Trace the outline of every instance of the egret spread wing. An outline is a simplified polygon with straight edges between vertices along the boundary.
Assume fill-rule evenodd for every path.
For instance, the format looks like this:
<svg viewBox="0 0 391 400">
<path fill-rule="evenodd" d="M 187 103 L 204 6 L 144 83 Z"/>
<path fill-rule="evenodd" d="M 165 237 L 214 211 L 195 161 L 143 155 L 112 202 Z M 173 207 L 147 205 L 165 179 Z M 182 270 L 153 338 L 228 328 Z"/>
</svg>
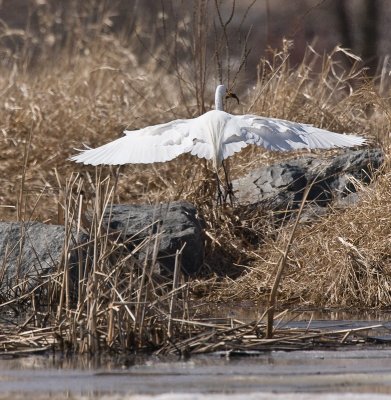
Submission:
<svg viewBox="0 0 391 400">
<path fill-rule="evenodd" d="M 244 115 L 242 116 L 235 116 L 237 122 L 240 127 L 242 140 L 249 144 L 253 144 L 264 147 L 268 150 L 279 151 L 284 151 L 314 148 L 327 149 L 337 147 L 348 147 L 362 145 L 367 141 L 363 138 L 358 136 L 341 134 L 332 132 L 314 127 L 312 125 L 304 124 L 271 118 L 265 118 L 252 115 Z"/>
<path fill-rule="evenodd" d="M 193 143 L 190 136 L 191 124 L 191 119 L 187 120 L 175 120 L 168 123 L 151 126 L 135 131 L 124 131 L 125 136 L 94 149 L 89 148 L 72 157 L 71 160 L 85 164 L 96 165 L 104 164 L 109 165 L 120 165 L 128 163 L 148 163 L 169 161 L 183 153 L 190 151 Z"/>
<path fill-rule="evenodd" d="M 358 136 L 334 133 L 308 125 L 282 120 L 251 115 L 232 115 L 223 111 L 223 99 L 224 95 L 228 96 L 224 85 L 219 85 L 216 90 L 215 99 L 215 109 L 205 113 L 194 119 L 179 119 L 163 124 L 148 127 L 135 131 L 125 131 L 125 136 L 104 145 L 95 149 L 87 148 L 70 159 L 85 164 L 98 165 L 102 164 L 117 165 L 129 163 L 148 163 L 169 161 L 183 153 L 189 152 L 193 155 L 212 161 L 216 172 L 220 166 L 222 161 L 250 144 L 262 146 L 268 150 L 283 151 L 313 148 L 326 149 L 336 147 L 348 147 L 362 145 L 367 141 L 363 138 Z"/>
</svg>

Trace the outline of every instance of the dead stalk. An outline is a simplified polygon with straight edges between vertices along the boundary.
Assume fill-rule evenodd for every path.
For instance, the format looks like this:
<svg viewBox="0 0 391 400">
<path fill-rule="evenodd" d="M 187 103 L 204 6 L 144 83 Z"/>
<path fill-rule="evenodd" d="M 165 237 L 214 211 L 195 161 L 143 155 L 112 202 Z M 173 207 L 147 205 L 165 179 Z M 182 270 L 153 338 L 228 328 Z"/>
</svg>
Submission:
<svg viewBox="0 0 391 400">
<path fill-rule="evenodd" d="M 299 223 L 302 212 L 304 208 L 307 197 L 312 187 L 316 180 L 316 178 L 307 187 L 303 195 L 300 207 L 297 214 L 295 222 L 293 226 L 287 243 L 284 251 L 279 260 L 275 278 L 274 281 L 271 292 L 269 296 L 267 316 L 266 337 L 270 339 L 273 337 L 274 314 L 277 298 L 277 294 L 284 270 L 286 266 L 286 261 L 292 244 L 294 239 L 297 227 Z"/>
<path fill-rule="evenodd" d="M 171 299 L 170 300 L 169 313 L 168 318 L 169 318 L 167 330 L 168 332 L 168 337 L 171 338 L 173 337 L 172 324 L 173 313 L 175 308 L 174 305 L 175 302 L 177 297 L 177 290 L 180 276 L 181 266 L 181 258 L 182 252 L 186 245 L 186 242 L 181 248 L 181 249 L 176 251 L 174 271 L 172 287 Z"/>
</svg>

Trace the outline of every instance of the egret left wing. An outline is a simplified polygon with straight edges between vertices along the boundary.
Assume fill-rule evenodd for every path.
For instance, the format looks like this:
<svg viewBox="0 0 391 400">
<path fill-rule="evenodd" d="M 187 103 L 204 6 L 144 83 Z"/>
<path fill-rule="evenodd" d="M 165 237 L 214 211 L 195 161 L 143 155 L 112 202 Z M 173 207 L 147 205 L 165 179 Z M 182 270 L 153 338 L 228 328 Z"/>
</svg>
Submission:
<svg viewBox="0 0 391 400">
<path fill-rule="evenodd" d="M 271 118 L 267 118 L 251 115 L 244 115 L 242 116 L 235 116 L 236 121 L 240 128 L 242 140 L 248 144 L 253 144 L 264 147 L 265 149 L 275 151 L 284 151 L 304 149 L 328 149 L 336 147 L 350 147 L 362 145 L 366 142 L 366 139 L 358 136 L 352 135 L 341 134 L 314 127 L 312 125 L 304 124 Z"/>
<path fill-rule="evenodd" d="M 175 120 L 168 123 L 151 126 L 135 131 L 124 131 L 124 136 L 97 148 L 83 150 L 78 154 L 70 158 L 73 161 L 91 165 L 120 165 L 128 163 L 146 163 L 163 162 L 171 160 L 181 154 L 191 151 L 193 143 L 192 138 L 190 134 L 192 125 L 191 119 L 183 119 L 181 120 Z"/>
</svg>

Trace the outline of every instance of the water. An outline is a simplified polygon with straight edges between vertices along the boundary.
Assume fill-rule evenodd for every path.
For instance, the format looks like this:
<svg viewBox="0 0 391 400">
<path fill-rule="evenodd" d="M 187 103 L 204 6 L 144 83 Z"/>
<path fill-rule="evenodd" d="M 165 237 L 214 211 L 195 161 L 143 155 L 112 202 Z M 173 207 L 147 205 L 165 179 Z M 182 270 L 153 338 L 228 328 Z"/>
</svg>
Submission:
<svg viewBox="0 0 391 400">
<path fill-rule="evenodd" d="M 97 358 L 77 357 L 67 358 L 51 355 L 31 356 L 19 358 L 0 358 L 0 399 L 30 398 L 115 399 L 155 399 L 159 400 L 176 399 L 192 400 L 199 399 L 279 399 L 366 399 L 391 399 L 391 338 L 388 323 L 383 329 L 371 333 L 381 344 L 347 346 L 332 350 L 288 351 L 261 352 L 254 356 L 228 357 L 225 352 L 192 357 L 186 361 L 175 358 L 138 357 Z M 311 320 L 310 328 L 344 329 L 379 324 L 378 320 Z M 290 326 L 305 327 L 310 322 L 303 317 L 300 321 L 289 322 Z"/>
</svg>

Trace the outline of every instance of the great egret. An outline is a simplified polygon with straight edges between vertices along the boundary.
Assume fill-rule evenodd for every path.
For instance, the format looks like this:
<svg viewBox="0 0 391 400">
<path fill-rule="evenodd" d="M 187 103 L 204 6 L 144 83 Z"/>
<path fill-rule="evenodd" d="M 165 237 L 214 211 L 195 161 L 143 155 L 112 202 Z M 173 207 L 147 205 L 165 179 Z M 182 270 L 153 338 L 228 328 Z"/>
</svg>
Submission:
<svg viewBox="0 0 391 400">
<path fill-rule="evenodd" d="M 125 136 L 94 149 L 88 148 L 70 159 L 83 164 L 96 165 L 120 165 L 130 163 L 143 163 L 166 162 L 184 153 L 188 153 L 212 161 L 216 173 L 224 160 L 250 144 L 258 145 L 273 151 L 284 151 L 315 148 L 326 149 L 337 147 L 349 147 L 363 145 L 367 140 L 359 136 L 340 134 L 317 128 L 311 125 L 252 115 L 233 115 L 223 111 L 223 97 L 237 97 L 226 89 L 223 84 L 216 87 L 215 98 L 215 110 L 209 111 L 198 117 L 190 119 L 178 119 L 167 123 L 150 126 L 134 131 L 124 131 Z"/>
</svg>

